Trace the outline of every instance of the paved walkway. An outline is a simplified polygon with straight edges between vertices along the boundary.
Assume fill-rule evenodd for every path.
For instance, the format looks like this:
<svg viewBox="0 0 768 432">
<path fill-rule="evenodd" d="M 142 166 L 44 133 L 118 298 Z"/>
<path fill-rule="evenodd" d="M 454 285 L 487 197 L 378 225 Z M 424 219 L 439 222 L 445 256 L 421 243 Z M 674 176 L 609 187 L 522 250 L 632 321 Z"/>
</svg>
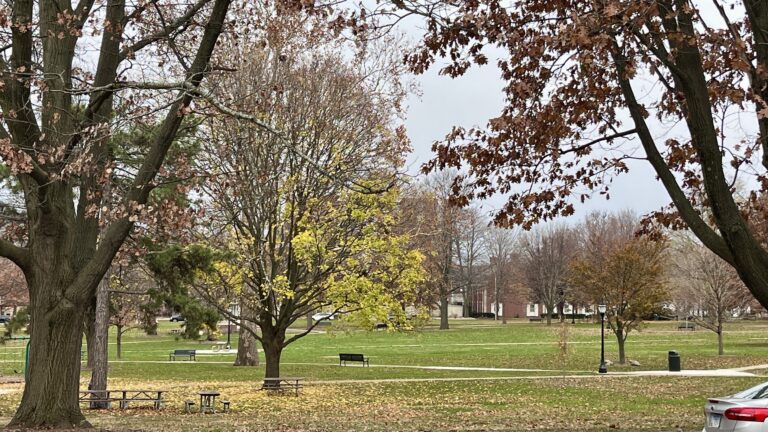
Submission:
<svg viewBox="0 0 768 432">
<path fill-rule="evenodd" d="M 521 368 L 466 367 L 462 366 L 410 365 L 398 365 L 376 364 L 369 367 L 374 368 L 408 369 L 458 371 L 496 372 L 503 373 L 507 372 L 547 373 L 551 375 L 538 375 L 507 377 L 473 377 L 451 378 L 434 378 L 436 380 L 462 380 L 485 379 L 489 380 L 498 379 L 543 379 L 569 377 L 597 378 L 606 376 L 611 377 L 673 376 L 696 377 L 755 377 L 760 376 L 749 371 L 768 368 L 768 364 L 764 364 L 728 369 L 698 370 L 684 370 L 680 372 L 672 372 L 661 370 L 649 370 L 618 372 L 612 372 L 602 375 L 595 371 L 561 370 Z M 122 361 L 111 361 L 111 363 L 142 363 L 175 364 L 189 365 L 190 362 L 156 361 Z M 337 363 L 318 363 L 284 362 L 283 365 L 297 365 L 335 367 Z M 231 361 L 197 361 L 196 364 L 231 364 Z M 407 381 L 411 379 L 394 378 L 381 380 L 383 382 Z M 352 380 L 349 382 L 378 382 L 378 380 Z M 432 380 L 433 378 L 414 378 L 415 380 L 424 381 Z M 363 367 L 365 366 L 349 365 L 348 367 Z M 328 382 L 345 382 L 334 380 Z M 320 383 L 325 381 L 312 381 Z"/>
<path fill-rule="evenodd" d="M 768 363 L 728 369 L 700 370 L 684 370 L 680 372 L 675 372 L 652 370 L 640 371 L 610 372 L 606 374 L 599 374 L 594 371 L 570 371 L 543 369 L 475 367 L 453 366 L 389 365 L 371 365 L 372 368 L 397 368 L 430 370 L 496 372 L 546 373 L 546 375 L 463 377 L 402 378 L 372 379 L 328 380 L 310 380 L 307 384 L 320 385 L 383 383 L 436 382 L 487 381 L 530 380 L 583 379 L 614 379 L 644 377 L 760 377 L 749 371 L 764 369 L 768 369 Z M 192 362 L 152 361 L 140 361 L 120 360 L 109 363 L 129 363 L 174 364 L 188 365 Z M 0 378 L 0 384 L 23 383 L 23 376 L 6 376 Z M 336 364 L 324 363 L 296 363 L 286 362 L 285 365 L 336 366 Z M 193 364 L 231 364 L 231 361 L 198 361 Z M 20 388 L 0 388 L 0 394 L 20 391 Z M 346 367 L 363 367 L 354 365 Z"/>
</svg>

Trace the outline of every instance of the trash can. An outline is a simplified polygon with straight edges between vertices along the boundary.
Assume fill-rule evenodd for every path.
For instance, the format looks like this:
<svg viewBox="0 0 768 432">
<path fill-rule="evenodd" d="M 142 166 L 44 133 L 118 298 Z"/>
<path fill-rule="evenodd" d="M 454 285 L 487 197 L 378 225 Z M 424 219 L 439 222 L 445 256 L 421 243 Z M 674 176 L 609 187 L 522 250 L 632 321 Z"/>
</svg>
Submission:
<svg viewBox="0 0 768 432">
<path fill-rule="evenodd" d="M 679 353 L 676 351 L 668 351 L 668 363 L 669 367 L 668 368 L 670 372 L 681 372 L 681 361 Z"/>
</svg>

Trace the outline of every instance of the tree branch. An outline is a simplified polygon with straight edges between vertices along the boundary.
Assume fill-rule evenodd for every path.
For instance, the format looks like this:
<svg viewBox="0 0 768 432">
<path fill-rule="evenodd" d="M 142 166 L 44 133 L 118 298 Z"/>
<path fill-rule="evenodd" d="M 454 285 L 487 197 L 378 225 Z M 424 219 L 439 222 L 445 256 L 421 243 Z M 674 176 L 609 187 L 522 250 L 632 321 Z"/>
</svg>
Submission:
<svg viewBox="0 0 768 432">
<path fill-rule="evenodd" d="M 171 23 L 160 31 L 121 50 L 119 56 L 119 63 L 147 46 L 157 41 L 167 38 L 175 31 L 181 29 L 185 29 L 189 24 L 196 13 L 212 0 L 198 0 L 195 4 L 190 7 L 187 12 Z"/>
<path fill-rule="evenodd" d="M 180 100 L 171 106 L 146 157 L 141 165 L 123 202 L 129 214 L 135 205 L 146 203 L 153 186 L 152 182 L 157 174 L 175 138 L 182 121 L 186 115 L 186 110 L 193 97 L 185 91 Z M 113 258 L 134 225 L 129 216 L 125 216 L 110 224 L 105 231 L 94 255 L 81 271 L 66 292 L 65 296 L 70 299 L 85 299 L 95 288 L 110 265 Z M 222 31 L 231 0 L 216 0 L 200 43 L 196 56 L 185 81 L 194 87 L 198 87 L 203 80 L 218 38 Z"/>
<path fill-rule="evenodd" d="M 612 53 L 613 60 L 617 68 L 617 77 L 631 115 L 634 122 L 643 148 L 650 162 L 679 212 L 684 221 L 703 243 L 724 260 L 732 264 L 734 263 L 734 259 L 723 238 L 708 225 L 699 215 L 678 184 L 676 179 L 658 150 L 643 115 L 643 110 L 637 100 L 627 75 L 626 66 L 627 60 L 620 52 L 617 44 Z"/>
<path fill-rule="evenodd" d="M 15 245 L 9 241 L 0 238 L 0 256 L 4 257 L 11 260 L 23 270 L 26 270 L 29 266 L 30 254 L 28 249 L 21 247 Z"/>
</svg>

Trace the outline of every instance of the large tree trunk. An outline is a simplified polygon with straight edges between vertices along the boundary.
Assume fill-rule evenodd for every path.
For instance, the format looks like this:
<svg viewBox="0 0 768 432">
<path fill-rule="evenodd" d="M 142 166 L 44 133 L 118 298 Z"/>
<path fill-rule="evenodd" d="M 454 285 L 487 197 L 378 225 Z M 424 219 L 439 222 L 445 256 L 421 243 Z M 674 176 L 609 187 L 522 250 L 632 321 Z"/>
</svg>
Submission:
<svg viewBox="0 0 768 432">
<path fill-rule="evenodd" d="M 546 314 L 546 324 L 547 326 L 551 326 L 551 319 L 552 311 L 554 308 L 554 306 L 552 305 L 545 305 L 546 309 L 547 309 Z"/>
<path fill-rule="evenodd" d="M 109 304 L 109 294 L 108 290 L 109 280 L 109 271 L 102 280 L 97 290 L 94 320 L 91 324 L 89 333 L 91 336 L 88 342 L 88 363 L 91 369 L 91 379 L 88 388 L 91 390 L 100 390 L 105 391 L 107 387 L 108 355 Z M 91 402 L 90 408 L 107 408 L 108 406 L 106 402 Z"/>
<path fill-rule="evenodd" d="M 251 332 L 247 330 L 241 325 L 239 329 L 239 338 L 237 354 L 234 366 L 259 366 L 258 347 L 257 341 Z"/>
<path fill-rule="evenodd" d="M 269 378 L 280 377 L 280 360 L 283 347 L 282 344 L 271 342 L 267 342 L 265 338 L 263 346 L 265 355 L 266 370 L 265 373 L 265 378 Z"/>
<path fill-rule="evenodd" d="M 445 330 L 449 329 L 448 316 L 448 312 L 449 300 L 447 294 L 441 292 L 440 301 L 440 330 Z"/>
<path fill-rule="evenodd" d="M 285 341 L 285 329 L 274 327 L 270 323 L 260 327 L 262 331 L 262 342 L 265 355 L 265 360 L 266 366 L 265 377 L 268 378 L 280 377 L 280 360 Z"/>
<path fill-rule="evenodd" d="M 29 373 L 20 404 L 8 427 L 31 427 L 42 426 L 62 428 L 68 428 L 90 426 L 81 412 L 78 402 L 81 348 L 83 331 L 82 325 L 84 313 L 84 307 L 72 307 L 67 309 L 65 313 L 51 314 L 50 302 L 54 301 L 50 292 L 61 292 L 62 289 L 57 290 L 53 280 L 32 280 L 28 279 L 30 290 L 30 310 L 32 319 L 30 325 Z"/>
</svg>

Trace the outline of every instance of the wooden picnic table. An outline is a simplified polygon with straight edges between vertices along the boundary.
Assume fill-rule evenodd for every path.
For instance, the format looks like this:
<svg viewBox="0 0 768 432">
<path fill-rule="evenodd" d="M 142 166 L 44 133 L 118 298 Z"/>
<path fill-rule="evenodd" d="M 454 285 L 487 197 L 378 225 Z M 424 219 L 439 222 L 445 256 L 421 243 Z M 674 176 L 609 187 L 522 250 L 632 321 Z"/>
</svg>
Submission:
<svg viewBox="0 0 768 432">
<path fill-rule="evenodd" d="M 79 402 L 107 402 L 108 406 L 111 406 L 111 402 L 115 401 L 119 403 L 119 408 L 123 409 L 127 408 L 130 402 L 141 401 L 149 401 L 154 402 L 154 408 L 159 410 L 162 406 L 162 394 L 167 392 L 167 390 L 146 390 L 122 389 L 116 390 L 80 390 Z"/>
<path fill-rule="evenodd" d="M 302 377 L 273 377 L 271 378 L 264 378 L 264 381 L 262 385 L 262 390 L 270 390 L 283 391 L 285 387 L 289 387 L 294 389 L 297 397 L 299 392 L 299 391 L 303 386 L 302 381 L 305 379 Z"/>
<path fill-rule="evenodd" d="M 217 391 L 202 391 L 198 393 L 200 396 L 200 414 L 207 412 L 215 413 L 215 403 L 216 397 L 220 396 L 220 393 Z"/>
</svg>

